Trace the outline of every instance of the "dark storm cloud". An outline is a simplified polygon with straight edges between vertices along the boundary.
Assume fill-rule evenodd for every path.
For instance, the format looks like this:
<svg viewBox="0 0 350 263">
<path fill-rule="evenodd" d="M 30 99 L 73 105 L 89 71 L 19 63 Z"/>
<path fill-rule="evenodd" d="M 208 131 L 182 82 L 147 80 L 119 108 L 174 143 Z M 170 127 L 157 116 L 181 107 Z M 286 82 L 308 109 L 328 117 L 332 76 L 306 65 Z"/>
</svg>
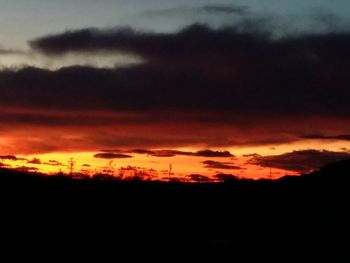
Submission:
<svg viewBox="0 0 350 263">
<path fill-rule="evenodd" d="M 315 134 L 314 135 L 310 135 L 302 136 L 301 138 L 306 139 L 310 139 L 327 140 L 339 140 L 350 141 L 350 134 L 334 135 L 327 135 L 319 134 Z"/>
<path fill-rule="evenodd" d="M 201 162 L 205 165 L 205 168 L 212 169 L 226 169 L 239 170 L 243 169 L 241 167 L 233 165 L 233 163 L 227 162 L 221 162 L 209 160 Z"/>
<path fill-rule="evenodd" d="M 346 133 L 349 125 L 345 122 L 350 115 L 349 99 L 350 67 L 350 34 L 344 33 L 305 35 L 273 39 L 262 30 L 244 30 L 232 27 L 214 29 L 201 25 L 193 25 L 174 33 L 153 33 L 137 31 L 129 28 L 110 30 L 86 29 L 41 38 L 31 42 L 34 48 L 46 54 L 82 53 L 107 52 L 128 52 L 145 58 L 143 63 L 122 68 L 106 69 L 74 66 L 52 71 L 30 67 L 14 70 L 0 70 L 0 118 L 1 128 L 12 129 L 16 124 L 29 126 L 33 125 L 66 129 L 74 134 L 80 127 L 81 139 L 58 140 L 59 136 L 42 141 L 21 138 L 21 149 L 40 149 L 44 152 L 58 150 L 74 143 L 72 149 L 135 148 L 158 149 L 194 145 L 209 148 L 237 145 L 272 145 L 299 140 L 301 134 L 312 134 L 315 130 L 326 133 L 323 123 L 333 115 L 343 121 L 331 119 L 334 131 L 339 134 Z M 207 157 L 233 157 L 228 153 L 202 152 L 195 153 L 179 152 L 155 152 L 142 153 L 166 157 L 183 155 Z M 314 115 L 320 119 L 312 121 L 312 126 L 306 125 Z M 91 133 L 90 127 L 99 131 Z"/>
<path fill-rule="evenodd" d="M 265 167 L 269 167 L 287 170 L 298 172 L 307 172 L 313 170 L 318 169 L 327 164 L 337 161 L 350 158 L 350 153 L 344 152 L 337 152 L 322 150 L 323 151 L 313 150 L 303 150 L 299 151 L 295 151 L 279 155 L 267 156 L 256 156 L 249 162 Z"/>
<path fill-rule="evenodd" d="M 129 27 L 119 27 L 112 29 L 101 30 L 95 28 L 91 28 L 73 31 L 68 31 L 62 34 L 45 36 L 31 41 L 30 44 L 32 48 L 46 54 L 55 55 L 59 55 L 70 52 L 94 52 L 98 51 L 119 52 L 133 53 L 152 60 L 159 59 L 176 59 L 179 55 L 182 60 L 187 56 L 194 57 L 199 55 L 203 56 L 210 55 L 209 52 L 219 56 L 231 54 L 235 54 L 238 50 L 243 51 L 244 46 L 247 44 L 249 49 L 256 47 L 260 44 L 268 45 L 269 38 L 264 34 L 258 34 L 259 30 L 253 30 L 255 34 L 247 32 L 241 32 L 235 27 L 228 27 L 214 30 L 204 25 L 198 24 L 193 24 L 175 33 L 158 33 L 138 31 Z M 260 26 L 256 25 L 257 29 Z"/>
<path fill-rule="evenodd" d="M 213 29 L 200 25 L 192 25 L 176 33 L 149 33 L 126 29 L 105 30 L 89 29 L 67 32 L 63 34 L 44 37 L 31 42 L 34 48 L 45 53 L 60 55 L 67 52 L 95 52 L 100 51 L 133 53 L 146 58 L 146 62 L 136 66 L 119 69 L 100 69 L 84 67 L 73 67 L 52 71 L 29 68 L 16 71 L 1 71 L 0 76 L 0 87 L 4 90 L 0 102 L 5 104 L 32 105 L 55 108 L 97 108 L 138 111 L 143 110 L 171 110 L 176 111 L 197 110 L 234 112 L 238 114 L 256 112 L 265 113 L 341 114 L 350 115 L 350 110 L 347 99 L 350 94 L 346 84 L 350 81 L 348 70 L 350 66 L 350 34 L 344 33 L 309 35 L 273 40 L 264 34 L 240 32 L 234 27 Z"/>
<path fill-rule="evenodd" d="M 203 150 L 195 152 L 191 152 L 175 150 L 155 150 L 139 149 L 135 149 L 130 153 L 145 154 L 157 157 L 171 157 L 179 155 L 189 156 L 206 157 L 235 157 L 230 152 L 226 151 L 221 151 Z"/>
<path fill-rule="evenodd" d="M 133 156 L 128 155 L 124 154 L 114 153 L 99 153 L 94 155 L 95 158 L 104 159 L 119 159 L 132 158 Z"/>
</svg>

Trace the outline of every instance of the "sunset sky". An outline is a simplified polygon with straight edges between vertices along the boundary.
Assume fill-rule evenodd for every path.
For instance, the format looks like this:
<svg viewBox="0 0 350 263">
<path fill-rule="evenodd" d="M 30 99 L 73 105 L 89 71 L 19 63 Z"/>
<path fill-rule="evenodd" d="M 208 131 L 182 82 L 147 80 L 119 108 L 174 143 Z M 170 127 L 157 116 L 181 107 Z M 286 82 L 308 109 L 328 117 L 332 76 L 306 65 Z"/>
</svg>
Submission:
<svg viewBox="0 0 350 263">
<path fill-rule="evenodd" d="M 277 178 L 287 174 L 294 175 L 317 169 L 328 163 L 350 157 L 350 2 L 346 0 L 292 0 L 238 0 L 234 1 L 184 0 L 142 0 L 64 0 L 58 1 L 30 0 L 0 1 L 0 167 L 50 173 L 69 172 L 69 159 L 74 158 L 74 171 L 88 174 L 140 170 L 156 170 L 159 178 L 167 178 L 171 166 L 172 177 L 193 180 L 220 179 L 224 174 L 248 178 Z"/>
</svg>

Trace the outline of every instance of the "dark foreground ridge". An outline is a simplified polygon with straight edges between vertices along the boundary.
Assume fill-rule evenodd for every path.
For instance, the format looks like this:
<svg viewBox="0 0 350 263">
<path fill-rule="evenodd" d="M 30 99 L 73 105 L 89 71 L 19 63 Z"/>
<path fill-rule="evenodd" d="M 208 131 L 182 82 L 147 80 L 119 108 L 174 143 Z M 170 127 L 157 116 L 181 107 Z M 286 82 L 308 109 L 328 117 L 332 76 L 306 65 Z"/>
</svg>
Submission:
<svg viewBox="0 0 350 263">
<path fill-rule="evenodd" d="M 298 177 L 287 177 L 274 181 L 263 180 L 259 181 L 242 180 L 213 184 L 191 184 L 129 181 L 73 180 L 63 177 L 42 177 L 4 169 L 0 169 L 1 220 L 2 256 L 10 256 L 8 262 L 17 262 L 18 260 L 52 262 L 251 262 L 315 262 L 319 261 L 334 262 L 350 262 L 350 257 L 348 253 L 349 243 L 350 160 L 345 160 L 327 166 L 318 171 Z"/>
</svg>

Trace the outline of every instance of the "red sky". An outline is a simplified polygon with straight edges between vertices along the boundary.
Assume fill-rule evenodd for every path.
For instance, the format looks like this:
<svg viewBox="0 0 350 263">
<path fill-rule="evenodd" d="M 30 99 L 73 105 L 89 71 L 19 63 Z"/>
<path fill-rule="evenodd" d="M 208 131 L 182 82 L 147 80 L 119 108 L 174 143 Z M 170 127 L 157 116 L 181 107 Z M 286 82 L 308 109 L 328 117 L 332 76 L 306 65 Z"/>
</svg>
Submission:
<svg viewBox="0 0 350 263">
<path fill-rule="evenodd" d="M 346 120 L 339 118 L 322 119 L 321 117 L 295 116 L 285 120 L 270 116 L 265 120 L 263 115 L 257 121 L 256 116 L 244 116 L 236 117 L 223 115 L 216 119 L 215 125 L 211 124 L 210 116 L 196 112 L 191 115 L 164 113 L 137 113 L 71 110 L 67 111 L 23 109 L 7 109 L 1 110 L 2 121 L 0 146 L 2 158 L 1 163 L 9 165 L 14 168 L 31 167 L 47 173 L 69 172 L 68 159 L 75 158 L 75 171 L 91 174 L 113 168 L 117 175 L 120 168 L 130 166 L 157 170 L 160 178 L 167 176 L 170 163 L 175 177 L 189 178 L 190 174 L 199 174 L 214 178 L 215 175 L 224 173 L 246 178 L 268 178 L 272 166 L 272 177 L 276 178 L 288 174 L 297 174 L 319 168 L 326 163 L 349 157 L 350 142 L 340 138 L 316 138 L 315 130 L 322 134 L 342 134 L 348 129 Z M 3 157 L 16 156 L 17 160 Z M 268 162 L 269 158 L 273 158 L 274 162 Z M 100 158 L 96 158 L 95 154 L 100 154 Z M 11 121 L 14 114 L 16 121 Z M 156 120 L 152 121 L 152 115 Z"/>
<path fill-rule="evenodd" d="M 263 24 L 260 15 L 253 16 L 244 9 L 230 9 L 239 19 L 224 27 L 194 23 L 172 32 L 147 31 L 131 27 L 83 28 L 29 38 L 27 50 L 0 48 L 1 69 L 0 76 L 0 166 L 37 170 L 50 173 L 68 170 L 67 163 L 71 157 L 76 161 L 75 171 L 99 172 L 106 168 L 116 170 L 129 166 L 157 170 L 160 175 L 171 166 L 175 176 L 184 178 L 194 174 L 213 178 L 220 173 L 250 178 L 268 178 L 271 170 L 274 178 L 284 175 L 311 171 L 331 162 L 350 157 L 350 125 L 349 90 L 350 36 L 346 27 L 320 27 L 317 31 L 296 34 L 286 28 L 285 35 L 276 34 L 272 25 L 278 22 L 272 17 L 266 17 Z M 247 26 L 244 22 L 248 17 L 251 25 Z M 222 8 L 209 9 L 222 12 Z"/>
</svg>

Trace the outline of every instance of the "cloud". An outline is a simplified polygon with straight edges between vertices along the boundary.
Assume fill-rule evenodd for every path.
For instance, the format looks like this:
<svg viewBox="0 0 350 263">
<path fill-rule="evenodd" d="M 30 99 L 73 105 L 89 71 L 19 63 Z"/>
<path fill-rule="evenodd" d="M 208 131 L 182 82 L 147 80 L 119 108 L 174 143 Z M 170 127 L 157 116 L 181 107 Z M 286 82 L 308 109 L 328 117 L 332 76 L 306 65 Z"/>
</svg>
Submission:
<svg viewBox="0 0 350 263">
<path fill-rule="evenodd" d="M 327 134 L 330 128 L 324 123 L 332 123 L 332 133 L 345 134 L 350 129 L 348 99 L 350 92 L 346 84 L 350 82 L 348 71 L 350 65 L 350 53 L 347 48 L 350 43 L 350 34 L 346 32 L 327 34 L 296 35 L 275 39 L 259 30 L 247 29 L 235 26 L 213 28 L 195 23 L 176 32 L 161 33 L 142 31 L 130 28 L 72 30 L 61 34 L 44 36 L 31 42 L 32 47 L 43 56 L 88 55 L 102 52 L 107 55 L 125 53 L 143 57 L 143 63 L 121 68 L 99 68 L 83 66 L 75 66 L 52 70 L 31 67 L 0 70 L 0 130 L 11 133 L 3 148 L 4 153 L 28 153 L 28 151 L 49 152 L 61 150 L 92 150 L 108 148 L 143 149 L 163 149 L 190 146 L 198 149 L 231 146 L 275 145 L 302 140 L 300 136 L 317 132 Z M 162 151 L 154 154 L 165 156 L 179 155 L 184 153 Z M 215 153 L 202 153 L 206 158 L 217 157 Z M 27 132 L 26 137 L 19 132 L 25 127 Z M 74 134 L 73 138 L 65 135 Z"/>
<path fill-rule="evenodd" d="M 132 158 L 133 156 L 128 155 L 124 154 L 114 153 L 99 153 L 94 155 L 95 158 L 106 159 L 117 159 Z"/>
<path fill-rule="evenodd" d="M 233 165 L 233 163 L 227 162 L 221 162 L 209 160 L 201 162 L 206 166 L 203 167 L 210 169 L 222 169 L 241 170 L 242 168 L 238 166 Z"/>
<path fill-rule="evenodd" d="M 219 151 L 205 150 L 201 150 L 203 151 L 198 151 L 194 154 L 195 156 L 206 157 L 235 157 L 228 151 Z"/>
<path fill-rule="evenodd" d="M 350 134 L 334 135 L 328 135 L 316 134 L 312 134 L 314 135 L 310 135 L 302 136 L 301 138 L 306 139 L 310 139 L 327 140 L 339 140 L 350 141 Z"/>
<path fill-rule="evenodd" d="M 93 111 L 87 112 L 83 110 L 43 110 L 39 113 L 32 114 L 30 109 L 21 109 L 29 112 L 27 117 L 24 112 L 16 119 L 17 114 L 9 114 L 8 118 L 3 118 L 0 122 L 0 130 L 2 134 L 1 148 L 3 153 L 24 155 L 29 154 L 33 155 L 58 151 L 63 152 L 86 151 L 95 152 L 101 149 L 123 149 L 122 153 L 131 154 L 134 149 L 147 149 L 149 154 L 153 154 L 154 149 L 171 149 L 185 147 L 190 147 L 194 149 L 212 149 L 228 147 L 236 147 L 266 145 L 267 147 L 301 140 L 300 134 L 310 134 L 316 131 L 329 131 L 329 125 L 325 126 L 325 123 L 332 123 L 332 131 L 340 134 L 350 129 L 350 122 L 345 118 L 315 118 L 308 116 L 282 116 L 274 117 L 261 115 L 234 117 L 235 112 L 230 115 L 216 114 L 188 114 L 184 116 L 175 112 L 169 113 L 169 117 L 158 113 L 133 113 L 130 117 L 128 112 L 122 113 L 115 112 Z M 195 156 L 196 151 L 182 151 L 182 153 L 172 151 L 172 154 L 179 154 L 191 156 Z M 293 128 L 289 124 L 293 122 Z"/>
<path fill-rule="evenodd" d="M 45 165 L 54 166 L 64 166 L 62 163 L 56 160 L 49 160 L 49 161 L 44 163 Z"/>
<path fill-rule="evenodd" d="M 22 54 L 22 51 L 10 49 L 5 49 L 0 46 L 0 55 L 11 55 Z"/>
<path fill-rule="evenodd" d="M 61 34 L 42 37 L 31 42 L 33 48 L 47 54 L 61 55 L 67 53 L 121 52 L 133 54 L 145 58 L 145 64 L 116 70 L 96 69 L 85 67 L 73 67 L 52 72 L 35 69 L 29 69 L 13 73 L 9 72 L 0 74 L 0 78 L 6 79 L 7 86 L 22 86 L 18 80 L 26 80 L 25 84 L 30 84 L 31 92 L 20 90 L 28 97 L 22 98 L 22 103 L 34 99 L 35 103 L 41 105 L 49 103 L 55 107 L 99 107 L 123 110 L 194 110 L 247 112 L 274 113 L 279 112 L 283 113 L 342 114 L 350 115 L 345 98 L 350 94 L 345 84 L 350 80 L 346 70 L 350 63 L 350 54 L 345 47 L 350 44 L 350 37 L 348 33 L 340 33 L 297 36 L 275 40 L 265 34 L 241 31 L 234 26 L 215 29 L 202 25 L 192 25 L 174 33 L 141 32 L 131 28 L 102 29 L 85 29 L 65 32 Z M 54 98 L 37 83 L 40 78 L 40 83 L 50 83 L 52 90 L 56 90 L 59 95 Z M 47 100 L 36 100 L 39 91 L 42 98 Z M 17 81 L 16 85 L 9 80 Z M 4 98 L 8 97 L 5 91 Z"/>
<path fill-rule="evenodd" d="M 29 160 L 28 159 L 27 164 L 34 164 L 38 165 L 42 164 L 42 161 L 41 160 L 37 158 L 33 158 L 32 160 Z"/>
<path fill-rule="evenodd" d="M 137 154 L 142 154 L 153 155 L 155 152 L 153 150 L 141 149 L 137 149 L 130 151 Z"/>
<path fill-rule="evenodd" d="M 15 156 L 8 155 L 6 156 L 0 156 L 1 161 L 2 160 L 7 160 L 16 161 L 19 159 Z"/>
<path fill-rule="evenodd" d="M 27 163 L 28 164 L 42 165 L 40 164 L 51 166 L 65 166 L 62 163 L 56 160 L 50 160 L 47 162 L 42 162 L 40 159 L 36 158 L 31 159 L 33 160 L 28 160 Z"/>
<path fill-rule="evenodd" d="M 27 159 L 23 158 L 19 158 L 13 155 L 2 155 L 1 157 L 0 155 L 0 160 L 16 161 L 24 161 Z"/>
<path fill-rule="evenodd" d="M 253 154 L 244 154 L 243 157 L 260 157 L 260 155 L 256 153 L 251 153 Z"/>
<path fill-rule="evenodd" d="M 212 29 L 205 25 L 199 24 L 192 24 L 175 33 L 159 33 L 138 31 L 130 27 L 118 27 L 111 29 L 104 29 L 90 28 L 72 31 L 67 31 L 61 34 L 46 36 L 30 41 L 30 46 L 35 50 L 50 55 L 60 55 L 68 53 L 79 53 L 112 52 L 134 54 L 152 60 L 161 60 L 174 59 L 179 58 L 183 61 L 186 56 L 199 59 L 197 55 L 206 56 L 214 55 L 209 52 L 215 52 L 215 56 L 234 55 L 239 50 L 243 52 L 245 45 L 249 45 L 246 51 L 251 52 L 254 47 L 260 43 L 264 47 L 279 43 L 271 43 L 267 34 L 259 34 L 254 29 L 254 33 L 248 32 L 240 32 L 241 30 L 234 26 L 216 29 Z M 212 41 L 216 41 L 214 46 Z"/>
<path fill-rule="evenodd" d="M 248 7 L 244 6 L 223 5 L 207 5 L 200 8 L 198 9 L 201 11 L 203 11 L 209 13 L 214 13 L 219 15 L 222 14 L 232 14 L 243 15 L 247 14 L 248 10 Z"/>
<path fill-rule="evenodd" d="M 324 150 L 320 151 L 316 150 L 302 150 L 298 151 L 295 151 L 279 155 L 263 156 L 256 156 L 251 159 L 250 163 L 258 165 L 265 167 L 269 167 L 281 169 L 298 172 L 308 172 L 312 170 L 318 169 L 327 164 L 337 161 L 350 158 L 350 153 L 342 152 L 337 152 Z"/>
<path fill-rule="evenodd" d="M 10 165 L 2 163 L 1 161 L 0 163 L 0 167 L 2 168 L 6 167 L 10 167 Z"/>
<path fill-rule="evenodd" d="M 266 11 L 261 10 L 247 6 L 227 4 L 227 5 L 213 4 L 211 5 L 182 7 L 154 10 L 143 12 L 129 20 L 129 22 L 142 28 L 148 25 L 156 26 L 157 30 L 161 30 L 166 32 L 194 23 L 201 23 L 216 27 L 234 26 L 243 32 L 266 32 L 277 38 L 289 36 L 293 34 L 342 32 L 349 28 L 349 22 L 345 19 L 328 10 L 317 9 L 309 10 L 299 13 L 287 12 L 289 13 L 272 12 L 266 13 Z"/>
<path fill-rule="evenodd" d="M 228 151 L 219 151 L 205 150 L 201 150 L 196 152 L 192 152 L 175 150 L 154 150 L 140 149 L 136 149 L 130 152 L 132 153 L 145 154 L 157 157 L 171 157 L 179 155 L 189 156 L 206 157 L 235 157 Z"/>
<path fill-rule="evenodd" d="M 129 66 L 142 63 L 141 59 L 135 56 L 119 54 L 107 54 L 103 52 L 96 52 L 88 54 L 67 54 L 59 56 L 49 56 L 36 52 L 33 50 L 21 50 L 1 49 L 0 47 L 0 69 L 15 69 L 15 70 L 32 66 L 33 67 L 43 68 L 51 70 L 57 70 L 64 67 L 75 66 L 88 66 L 98 68 L 109 68 L 111 69 L 123 67 L 129 67 Z"/>
<path fill-rule="evenodd" d="M 137 149 L 132 151 L 133 153 L 142 154 L 146 154 L 151 156 L 160 157 L 173 157 L 177 155 L 187 155 L 186 152 L 182 152 L 174 150 L 149 150 L 141 149 Z"/>
<path fill-rule="evenodd" d="M 243 16 L 248 15 L 250 10 L 247 6 L 231 5 L 203 5 L 205 6 L 193 7 L 182 7 L 163 9 L 158 10 L 146 11 L 141 13 L 138 18 L 148 18 L 152 19 L 163 18 L 167 17 L 168 18 L 187 18 L 187 19 L 189 23 L 189 19 L 201 20 L 201 16 L 205 16 L 202 18 L 208 18 L 208 16 L 222 17 L 223 16 Z"/>
</svg>

